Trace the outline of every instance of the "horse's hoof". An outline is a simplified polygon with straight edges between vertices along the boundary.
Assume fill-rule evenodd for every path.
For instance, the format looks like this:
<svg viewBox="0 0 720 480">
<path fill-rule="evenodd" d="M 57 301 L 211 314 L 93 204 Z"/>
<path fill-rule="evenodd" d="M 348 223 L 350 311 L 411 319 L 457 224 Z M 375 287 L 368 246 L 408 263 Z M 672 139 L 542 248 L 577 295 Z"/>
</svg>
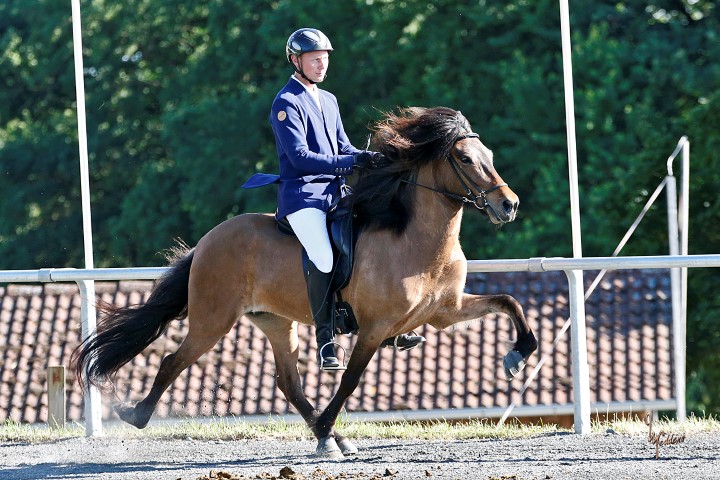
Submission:
<svg viewBox="0 0 720 480">
<path fill-rule="evenodd" d="M 507 354 L 503 357 L 503 366 L 505 374 L 507 380 L 511 380 L 521 372 L 525 368 L 526 364 L 524 359 L 520 353 L 516 350 L 512 350 Z"/>
<path fill-rule="evenodd" d="M 348 439 L 344 437 L 337 442 L 338 445 L 341 450 L 342 454 L 347 455 L 356 455 L 358 452 L 358 448 Z"/>
<path fill-rule="evenodd" d="M 136 407 L 131 404 L 123 403 L 114 407 L 115 412 L 116 412 L 120 419 L 129 424 L 134 426 L 139 429 L 142 429 L 146 427 L 150 419 L 138 419 L 137 414 Z"/>
<path fill-rule="evenodd" d="M 343 453 L 338 445 L 336 441 L 331 435 L 327 437 L 322 438 L 318 441 L 318 445 L 316 451 L 317 456 L 331 459 L 338 460 L 344 458 Z"/>
</svg>

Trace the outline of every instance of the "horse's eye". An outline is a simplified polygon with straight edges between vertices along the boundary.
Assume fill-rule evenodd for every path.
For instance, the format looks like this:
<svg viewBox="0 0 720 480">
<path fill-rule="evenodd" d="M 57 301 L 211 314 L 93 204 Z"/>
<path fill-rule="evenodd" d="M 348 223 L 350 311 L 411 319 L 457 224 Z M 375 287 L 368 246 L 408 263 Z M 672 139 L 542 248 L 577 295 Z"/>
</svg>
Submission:
<svg viewBox="0 0 720 480">
<path fill-rule="evenodd" d="M 460 159 L 461 163 L 468 165 L 473 163 L 473 161 L 470 157 L 466 156 L 462 156 Z"/>
</svg>

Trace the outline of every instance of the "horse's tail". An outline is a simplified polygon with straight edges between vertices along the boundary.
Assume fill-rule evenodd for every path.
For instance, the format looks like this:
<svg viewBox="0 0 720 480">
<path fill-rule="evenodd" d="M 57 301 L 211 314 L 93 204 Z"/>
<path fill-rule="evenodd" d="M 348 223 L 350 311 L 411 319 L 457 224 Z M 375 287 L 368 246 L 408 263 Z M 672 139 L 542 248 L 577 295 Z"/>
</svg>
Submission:
<svg viewBox="0 0 720 480">
<path fill-rule="evenodd" d="M 158 280 L 145 304 L 125 307 L 118 307 L 105 303 L 99 303 L 98 310 L 103 314 L 97 325 L 97 334 L 89 336 L 73 351 L 72 362 L 80 386 L 84 389 L 89 385 L 101 386 L 113 378 L 120 368 L 130 361 L 155 340 L 161 336 L 171 321 L 187 317 L 188 283 L 194 252 L 184 245 L 180 245 L 171 250 L 171 269 Z"/>
</svg>

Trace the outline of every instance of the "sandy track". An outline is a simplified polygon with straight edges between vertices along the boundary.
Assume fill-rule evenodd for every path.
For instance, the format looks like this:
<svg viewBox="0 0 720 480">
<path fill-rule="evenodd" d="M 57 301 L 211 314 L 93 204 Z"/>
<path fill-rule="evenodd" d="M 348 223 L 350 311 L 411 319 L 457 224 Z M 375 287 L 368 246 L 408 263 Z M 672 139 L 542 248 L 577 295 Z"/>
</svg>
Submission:
<svg viewBox="0 0 720 480">
<path fill-rule="evenodd" d="M 320 460 L 314 456 L 315 441 L 252 440 L 230 441 L 199 441 L 191 439 L 152 440 L 112 438 L 76 438 L 41 444 L 0 443 L 0 480 L 49 479 L 160 480 L 195 480 L 199 478 L 252 479 L 260 478 L 317 479 L 563 479 L 720 479 L 720 433 L 688 435 L 685 443 L 661 447 L 659 460 L 655 460 L 655 447 L 647 442 L 647 437 L 610 434 L 580 436 L 573 434 L 552 434 L 527 439 L 448 441 L 402 440 L 356 441 L 361 453 L 339 461 Z"/>
</svg>

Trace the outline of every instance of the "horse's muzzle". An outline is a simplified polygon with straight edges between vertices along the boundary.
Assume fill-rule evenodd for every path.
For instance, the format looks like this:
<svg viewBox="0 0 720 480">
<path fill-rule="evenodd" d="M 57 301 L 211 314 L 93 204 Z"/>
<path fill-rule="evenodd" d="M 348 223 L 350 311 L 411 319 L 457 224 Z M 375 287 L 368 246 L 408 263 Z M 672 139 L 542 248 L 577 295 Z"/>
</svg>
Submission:
<svg viewBox="0 0 720 480">
<path fill-rule="evenodd" d="M 488 196 L 485 210 L 490 220 L 494 224 L 504 224 L 514 221 L 516 217 L 519 205 L 519 199 L 509 187 L 505 187 Z"/>
</svg>

